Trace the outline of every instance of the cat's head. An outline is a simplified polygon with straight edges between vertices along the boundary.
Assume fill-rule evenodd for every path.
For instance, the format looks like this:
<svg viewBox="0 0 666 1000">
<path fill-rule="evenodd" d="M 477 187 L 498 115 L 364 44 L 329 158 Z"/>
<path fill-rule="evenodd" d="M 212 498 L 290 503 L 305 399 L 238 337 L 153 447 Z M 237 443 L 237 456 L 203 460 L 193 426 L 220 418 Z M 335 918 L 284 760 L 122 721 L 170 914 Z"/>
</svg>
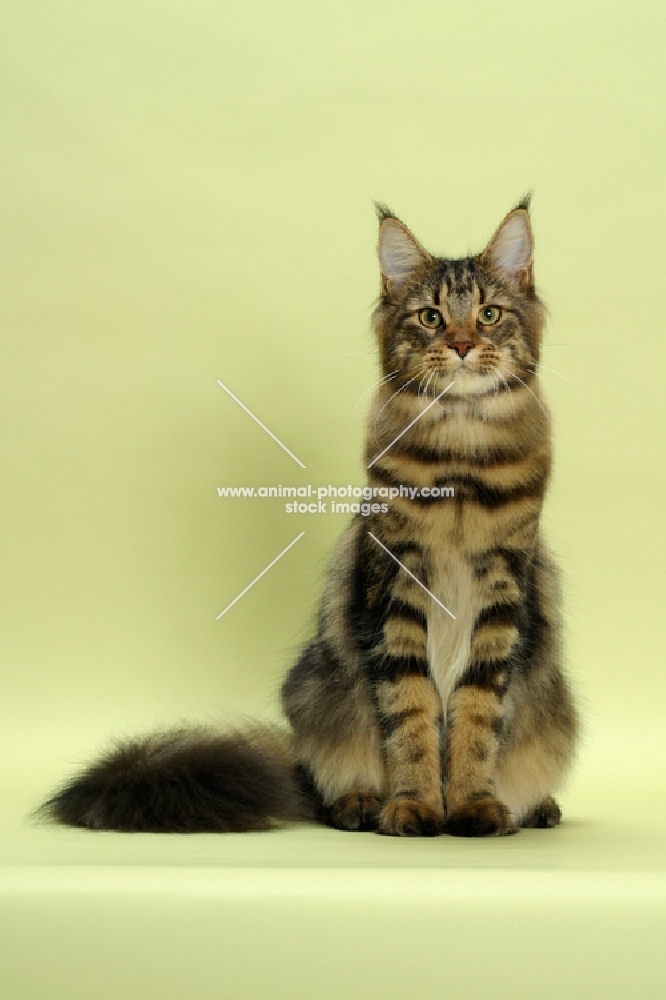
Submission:
<svg viewBox="0 0 666 1000">
<path fill-rule="evenodd" d="M 383 374 L 392 376 L 392 387 L 403 386 L 405 392 L 435 395 L 453 381 L 451 396 L 477 396 L 532 381 L 538 360 L 544 308 L 534 290 L 532 265 L 533 243 L 528 198 L 506 216 L 485 248 L 479 255 L 457 259 L 432 256 L 397 217 L 384 206 L 377 206 L 380 220 L 378 251 L 381 273 L 381 294 L 375 317 Z"/>
</svg>

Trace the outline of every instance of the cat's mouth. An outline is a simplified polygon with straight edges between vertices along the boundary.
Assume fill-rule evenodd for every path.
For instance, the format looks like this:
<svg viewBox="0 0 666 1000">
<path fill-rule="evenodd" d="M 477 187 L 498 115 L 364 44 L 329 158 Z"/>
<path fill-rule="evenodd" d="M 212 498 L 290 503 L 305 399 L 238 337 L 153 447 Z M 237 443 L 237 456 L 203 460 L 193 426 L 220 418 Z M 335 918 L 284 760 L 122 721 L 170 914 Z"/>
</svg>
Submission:
<svg viewBox="0 0 666 1000">
<path fill-rule="evenodd" d="M 484 375 L 490 374 L 490 370 L 482 357 L 472 352 L 468 352 L 464 357 L 437 357 L 433 359 L 426 359 L 426 363 L 430 362 L 429 367 L 437 372 L 437 378 L 454 377 L 461 374 Z"/>
<path fill-rule="evenodd" d="M 466 360 L 462 360 L 456 367 L 445 370 L 440 369 L 433 380 L 434 384 L 431 390 L 436 396 L 451 385 L 450 392 L 451 396 L 462 395 L 469 396 L 484 395 L 502 383 L 496 373 L 491 370 L 467 363 Z"/>
</svg>

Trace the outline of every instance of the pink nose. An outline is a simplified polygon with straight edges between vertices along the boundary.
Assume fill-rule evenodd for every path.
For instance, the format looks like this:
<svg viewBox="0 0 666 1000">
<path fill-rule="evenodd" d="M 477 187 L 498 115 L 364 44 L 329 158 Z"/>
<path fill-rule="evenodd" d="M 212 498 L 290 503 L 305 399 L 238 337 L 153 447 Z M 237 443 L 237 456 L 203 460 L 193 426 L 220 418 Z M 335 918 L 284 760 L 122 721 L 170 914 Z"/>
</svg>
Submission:
<svg viewBox="0 0 666 1000">
<path fill-rule="evenodd" d="M 452 350 L 456 351 L 461 359 L 465 358 L 474 345 L 469 341 L 460 341 L 458 342 L 454 342 L 448 345 Z"/>
</svg>

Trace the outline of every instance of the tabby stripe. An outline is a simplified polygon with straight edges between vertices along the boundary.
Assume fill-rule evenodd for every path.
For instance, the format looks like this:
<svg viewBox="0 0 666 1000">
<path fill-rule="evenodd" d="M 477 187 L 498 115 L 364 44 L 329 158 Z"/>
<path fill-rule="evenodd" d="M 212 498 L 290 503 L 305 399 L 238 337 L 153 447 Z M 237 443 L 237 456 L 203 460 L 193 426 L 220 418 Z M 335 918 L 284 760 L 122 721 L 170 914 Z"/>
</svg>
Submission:
<svg viewBox="0 0 666 1000">
<path fill-rule="evenodd" d="M 380 713 L 380 725 L 382 733 L 386 739 L 391 737 L 398 729 L 402 727 L 406 720 L 415 716 L 423 714 L 423 709 L 420 707 L 414 707 L 389 714 Z"/>
<path fill-rule="evenodd" d="M 398 328 L 403 326 L 408 320 L 412 318 L 413 314 L 413 310 L 411 309 L 398 314 L 395 318 L 395 323 Z M 395 332 L 398 334 L 400 333 L 399 329 Z"/>
<path fill-rule="evenodd" d="M 481 480 L 472 476 L 454 475 L 435 481 L 435 486 L 453 486 L 456 492 L 457 499 L 461 500 L 461 489 L 463 500 L 470 500 L 489 510 L 496 509 L 523 499 L 532 499 L 541 498 L 545 490 L 545 475 L 541 474 L 534 479 L 513 488 L 505 489 L 490 486 Z M 438 502 L 443 498 L 420 497 L 415 501 L 420 505 L 424 506 L 431 502 Z"/>
<path fill-rule="evenodd" d="M 456 473 L 440 478 L 436 478 L 433 485 L 439 487 L 454 487 L 456 499 L 476 503 L 488 510 L 494 510 L 520 500 L 541 498 L 546 489 L 546 477 L 542 472 L 535 478 L 518 486 L 506 489 L 491 486 L 474 476 Z M 400 482 L 385 466 L 377 464 L 373 468 L 371 477 L 389 486 L 399 487 Z M 416 496 L 399 498 L 421 507 L 427 507 L 432 505 L 451 501 L 451 497 Z M 407 486 L 412 485 L 403 481 L 402 485 Z"/>
<path fill-rule="evenodd" d="M 514 658 L 520 638 L 518 629 L 515 624 L 492 625 L 488 624 L 474 632 L 471 650 L 470 661 L 471 665 L 485 661 L 499 663 L 510 657 Z"/>
<path fill-rule="evenodd" d="M 483 609 L 478 615 L 474 624 L 474 632 L 485 625 L 508 625 L 515 626 L 517 617 L 520 611 L 520 607 L 514 603 L 496 603 Z"/>
<path fill-rule="evenodd" d="M 388 612 L 388 616 L 391 620 L 396 619 L 400 619 L 412 622 L 421 626 L 424 631 L 427 631 L 427 617 L 422 611 L 410 604 L 397 598 L 393 598 Z"/>
<path fill-rule="evenodd" d="M 495 736 L 500 739 L 503 734 L 505 721 L 503 717 L 500 716 L 493 719 L 491 723 L 491 728 Z"/>
<path fill-rule="evenodd" d="M 470 665 L 466 670 L 456 686 L 456 691 L 460 688 L 472 686 L 491 691 L 501 698 L 507 691 L 511 677 L 511 666 L 508 659 L 494 661 L 483 661 Z"/>
<path fill-rule="evenodd" d="M 392 656 L 425 658 L 427 654 L 427 639 L 426 632 L 416 623 L 399 619 L 389 618 L 384 624 L 384 639 L 383 648 L 390 651 Z"/>
<path fill-rule="evenodd" d="M 532 448 L 491 448 L 474 453 L 457 451 L 450 449 L 438 449 L 414 443 L 402 442 L 397 442 L 390 451 L 394 457 L 401 457 L 427 464 L 463 463 L 481 468 L 490 468 L 513 463 L 528 457 Z"/>
<path fill-rule="evenodd" d="M 398 487 L 403 484 L 407 488 L 415 486 L 414 484 L 397 479 L 383 464 L 379 463 L 374 465 L 370 473 L 370 480 L 378 480 L 388 486 L 393 486 Z M 409 499 L 405 497 L 404 499 Z"/>
<path fill-rule="evenodd" d="M 516 550 L 503 547 L 498 547 L 485 551 L 482 556 L 475 559 L 476 564 L 474 572 L 477 578 L 481 578 L 487 575 L 490 571 L 492 567 L 492 562 L 495 558 L 499 558 L 505 563 L 506 567 L 514 580 L 522 577 L 525 571 L 526 565 L 529 555 L 523 551 Z"/>
</svg>

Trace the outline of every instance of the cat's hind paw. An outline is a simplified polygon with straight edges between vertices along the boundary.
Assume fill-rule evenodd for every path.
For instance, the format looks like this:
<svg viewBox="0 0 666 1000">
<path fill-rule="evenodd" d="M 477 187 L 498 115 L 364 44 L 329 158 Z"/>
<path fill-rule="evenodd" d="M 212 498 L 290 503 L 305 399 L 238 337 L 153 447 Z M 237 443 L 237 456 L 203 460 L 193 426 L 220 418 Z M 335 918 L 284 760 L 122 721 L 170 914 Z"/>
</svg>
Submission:
<svg viewBox="0 0 666 1000">
<path fill-rule="evenodd" d="M 560 807 L 553 797 L 547 795 L 541 802 L 523 817 L 520 826 L 527 828 L 552 828 L 556 826 L 560 823 L 562 815 Z"/>
<path fill-rule="evenodd" d="M 327 818 L 330 825 L 338 829 L 349 831 L 365 831 L 376 830 L 381 806 L 381 799 L 372 791 L 351 791 L 338 797 L 329 808 Z"/>
</svg>

